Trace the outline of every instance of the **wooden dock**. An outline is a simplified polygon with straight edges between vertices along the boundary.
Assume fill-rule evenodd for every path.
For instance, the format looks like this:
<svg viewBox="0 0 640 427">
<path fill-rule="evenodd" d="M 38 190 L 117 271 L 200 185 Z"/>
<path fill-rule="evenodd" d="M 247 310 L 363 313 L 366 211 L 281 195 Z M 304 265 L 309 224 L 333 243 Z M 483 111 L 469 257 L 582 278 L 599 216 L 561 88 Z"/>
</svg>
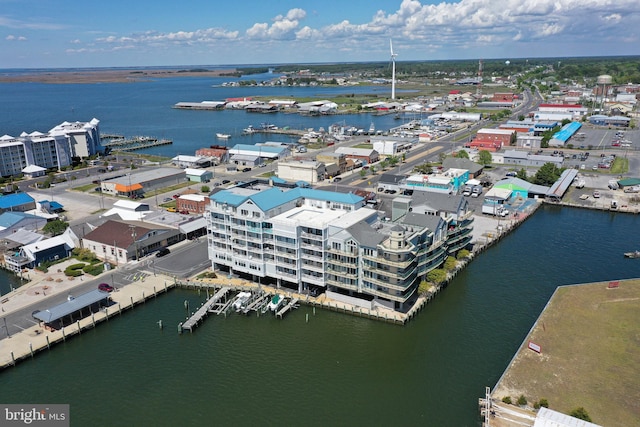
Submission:
<svg viewBox="0 0 640 427">
<path fill-rule="evenodd" d="M 293 298 L 291 301 L 280 310 L 276 313 L 276 317 L 282 319 L 284 315 L 285 314 L 290 310 L 297 307 L 299 300 L 298 298 Z"/>
<path fill-rule="evenodd" d="M 225 298 L 230 289 L 226 287 L 223 287 L 212 297 L 205 303 L 185 322 L 181 326 L 181 330 L 188 330 L 193 333 L 193 328 L 195 328 L 202 319 L 210 312 L 213 307 L 219 303 L 219 301 Z"/>
</svg>

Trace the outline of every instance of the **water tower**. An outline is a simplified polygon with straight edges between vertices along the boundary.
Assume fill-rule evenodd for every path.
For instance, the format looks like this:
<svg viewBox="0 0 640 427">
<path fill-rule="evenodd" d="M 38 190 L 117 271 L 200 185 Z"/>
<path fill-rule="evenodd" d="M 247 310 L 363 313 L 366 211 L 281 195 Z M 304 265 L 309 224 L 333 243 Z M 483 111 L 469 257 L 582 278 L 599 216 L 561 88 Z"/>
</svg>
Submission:
<svg viewBox="0 0 640 427">
<path fill-rule="evenodd" d="M 600 88 L 600 95 L 601 99 L 600 106 L 600 113 L 603 114 L 604 112 L 604 106 L 605 98 L 607 94 L 608 87 L 612 85 L 612 76 L 608 75 L 601 75 L 597 77 L 597 88 Z M 596 98 L 597 101 L 597 95 Z"/>
</svg>

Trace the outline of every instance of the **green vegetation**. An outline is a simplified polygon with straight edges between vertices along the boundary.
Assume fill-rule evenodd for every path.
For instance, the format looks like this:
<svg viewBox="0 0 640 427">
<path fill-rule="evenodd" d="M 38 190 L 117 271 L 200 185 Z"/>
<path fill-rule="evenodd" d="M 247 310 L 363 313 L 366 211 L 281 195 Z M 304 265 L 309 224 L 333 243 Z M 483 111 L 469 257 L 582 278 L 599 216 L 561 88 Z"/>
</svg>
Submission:
<svg viewBox="0 0 640 427">
<path fill-rule="evenodd" d="M 525 396 L 521 394 L 518 398 L 517 400 L 517 404 L 520 406 L 525 406 L 527 404 L 527 400 Z"/>
<path fill-rule="evenodd" d="M 469 155 L 467 151 L 465 150 L 461 150 L 456 153 L 455 157 L 460 158 L 462 158 L 469 159 Z"/>
<path fill-rule="evenodd" d="M 550 186 L 554 184 L 558 179 L 561 175 L 564 169 L 558 168 L 555 164 L 551 163 L 546 163 L 541 167 L 540 167 L 533 178 L 532 182 L 539 185 Z"/>
<path fill-rule="evenodd" d="M 210 191 L 210 187 L 205 185 L 203 185 L 200 190 L 203 193 L 209 193 Z"/>
<path fill-rule="evenodd" d="M 77 263 L 79 264 L 74 264 L 70 265 L 64 270 L 64 274 L 69 277 L 77 277 L 83 275 L 83 268 L 84 268 L 86 264 L 82 263 Z"/>
<path fill-rule="evenodd" d="M 583 407 L 578 407 L 570 412 L 570 416 L 589 422 L 593 421 L 587 412 Z"/>
<path fill-rule="evenodd" d="M 506 404 L 512 404 L 512 400 L 510 396 L 505 396 L 502 398 L 502 402 Z"/>
<path fill-rule="evenodd" d="M 450 256 L 446 258 L 446 259 L 443 266 L 446 271 L 449 271 L 454 270 L 457 264 L 457 260 L 452 256 Z"/>
<path fill-rule="evenodd" d="M 479 163 L 484 166 L 490 165 L 492 162 L 492 157 L 491 153 L 487 150 L 480 150 L 478 154 L 479 159 L 478 160 Z"/>
<path fill-rule="evenodd" d="M 542 354 L 537 354 L 524 346 L 518 353 L 494 392 L 498 396 L 523 392 L 528 396 L 543 396 L 553 403 L 553 409 L 568 414 L 576 407 L 588 408 L 589 415 L 596 420 L 607 420 L 607 425 L 624 426 L 638 425 L 638 401 L 640 393 L 637 383 L 640 354 L 637 350 L 637 338 L 640 334 L 640 324 L 635 320 L 640 309 L 640 280 L 623 280 L 616 289 L 607 289 L 607 282 L 573 286 L 559 287 L 533 329 L 524 341 L 532 341 L 541 346 Z"/>
<path fill-rule="evenodd" d="M 57 219 L 46 223 L 42 230 L 42 231 L 52 236 L 56 236 L 64 233 L 67 228 L 69 227 L 69 223 Z"/>
<path fill-rule="evenodd" d="M 628 158 L 624 157 L 616 157 L 613 162 L 611 166 L 610 173 L 618 175 L 628 172 L 629 168 L 629 162 Z"/>
<path fill-rule="evenodd" d="M 457 254 L 457 259 L 460 260 L 467 258 L 470 256 L 470 251 L 466 249 L 461 249 Z"/>
<path fill-rule="evenodd" d="M 424 280 L 422 281 L 421 281 L 418 287 L 418 291 L 419 295 L 423 296 L 427 294 L 429 291 L 432 285 L 428 281 Z"/>
<path fill-rule="evenodd" d="M 446 280 L 447 276 L 447 272 L 443 269 L 435 269 L 428 272 L 426 277 L 428 281 L 436 285 L 443 283 Z"/>
<path fill-rule="evenodd" d="M 215 272 L 209 271 L 207 271 L 202 273 L 197 276 L 198 279 L 213 279 L 217 278 L 217 276 Z"/>
</svg>

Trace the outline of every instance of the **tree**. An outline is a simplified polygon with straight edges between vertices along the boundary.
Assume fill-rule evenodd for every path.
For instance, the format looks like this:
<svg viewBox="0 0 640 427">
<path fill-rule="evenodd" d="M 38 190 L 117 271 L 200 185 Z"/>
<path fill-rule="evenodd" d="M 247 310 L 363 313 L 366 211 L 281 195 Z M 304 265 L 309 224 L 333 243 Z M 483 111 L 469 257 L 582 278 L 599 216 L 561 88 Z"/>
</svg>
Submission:
<svg viewBox="0 0 640 427">
<path fill-rule="evenodd" d="M 480 150 L 478 155 L 479 157 L 479 163 L 484 166 L 490 165 L 492 162 L 492 157 L 491 153 L 487 150 Z"/>
<path fill-rule="evenodd" d="M 69 226 L 69 224 L 63 221 L 59 220 L 55 220 L 47 223 L 43 228 L 44 232 L 53 235 L 51 236 L 56 236 L 62 234 Z"/>
<path fill-rule="evenodd" d="M 421 281 L 419 285 L 418 290 L 419 295 L 423 296 L 426 295 L 431 287 L 431 285 L 428 281 L 424 280 L 422 281 Z"/>
<path fill-rule="evenodd" d="M 427 273 L 426 279 L 432 283 L 437 284 L 435 285 L 442 283 L 446 280 L 447 274 L 445 270 L 443 269 L 434 269 Z"/>
<path fill-rule="evenodd" d="M 527 404 L 527 400 L 525 396 L 521 394 L 517 400 L 517 404 L 520 406 L 523 406 Z"/>
<path fill-rule="evenodd" d="M 584 407 L 578 407 L 570 412 L 569 415 L 575 418 L 577 418 L 586 421 L 591 422 L 592 420 L 588 414 Z"/>
<path fill-rule="evenodd" d="M 467 151 L 465 150 L 461 150 L 457 152 L 456 157 L 458 158 L 462 158 L 469 159 L 469 155 Z"/>
<path fill-rule="evenodd" d="M 502 402 L 506 404 L 511 404 L 512 402 L 512 400 L 510 396 L 506 396 L 502 398 Z"/>
<path fill-rule="evenodd" d="M 470 256 L 470 251 L 466 249 L 461 249 L 457 254 L 457 259 L 459 260 L 467 258 Z"/>
<path fill-rule="evenodd" d="M 204 193 L 209 193 L 210 189 L 210 187 L 205 185 L 204 184 L 201 188 L 201 192 Z"/>
<path fill-rule="evenodd" d="M 517 172 L 516 177 L 523 180 L 528 181 L 528 178 L 526 170 L 523 168 L 522 168 L 518 171 Z"/>
<path fill-rule="evenodd" d="M 538 403 L 540 407 L 543 407 L 548 408 L 549 406 L 548 400 L 544 398 L 541 398 Z"/>
<path fill-rule="evenodd" d="M 456 259 L 452 256 L 448 256 L 450 257 L 447 257 L 444 263 L 444 269 L 448 271 L 450 271 L 454 269 L 456 267 L 457 263 Z"/>
<path fill-rule="evenodd" d="M 550 186 L 557 181 L 560 176 L 561 176 L 562 170 L 552 163 L 546 163 L 541 167 L 540 167 L 533 179 L 533 183 L 539 185 Z"/>
<path fill-rule="evenodd" d="M 361 169 L 360 172 L 359 171 L 361 177 L 364 178 L 366 175 L 367 171 L 365 169 Z"/>
</svg>

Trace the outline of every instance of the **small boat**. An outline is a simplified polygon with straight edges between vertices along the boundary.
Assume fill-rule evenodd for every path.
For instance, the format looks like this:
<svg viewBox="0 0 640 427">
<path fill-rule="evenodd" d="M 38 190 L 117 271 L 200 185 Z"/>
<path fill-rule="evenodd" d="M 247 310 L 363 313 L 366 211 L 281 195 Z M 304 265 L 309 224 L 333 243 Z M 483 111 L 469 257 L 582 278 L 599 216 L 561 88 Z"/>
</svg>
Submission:
<svg viewBox="0 0 640 427">
<path fill-rule="evenodd" d="M 256 129 L 251 125 L 247 126 L 249 127 L 243 129 L 243 134 L 252 134 L 256 132 Z"/>
<path fill-rule="evenodd" d="M 285 300 L 285 299 L 284 295 L 280 294 L 275 294 L 272 298 L 268 306 L 269 310 L 275 312 L 281 307 Z"/>
<path fill-rule="evenodd" d="M 236 312 L 240 311 L 245 308 L 246 305 L 250 300 L 252 296 L 251 292 L 240 292 L 236 297 L 236 298 L 233 304 L 233 308 L 234 308 Z"/>
<path fill-rule="evenodd" d="M 624 256 L 627 258 L 640 258 L 640 250 L 636 250 L 636 251 L 624 253 Z"/>
<path fill-rule="evenodd" d="M 220 139 L 228 139 L 232 136 L 230 134 L 216 133 L 216 137 Z"/>
</svg>

